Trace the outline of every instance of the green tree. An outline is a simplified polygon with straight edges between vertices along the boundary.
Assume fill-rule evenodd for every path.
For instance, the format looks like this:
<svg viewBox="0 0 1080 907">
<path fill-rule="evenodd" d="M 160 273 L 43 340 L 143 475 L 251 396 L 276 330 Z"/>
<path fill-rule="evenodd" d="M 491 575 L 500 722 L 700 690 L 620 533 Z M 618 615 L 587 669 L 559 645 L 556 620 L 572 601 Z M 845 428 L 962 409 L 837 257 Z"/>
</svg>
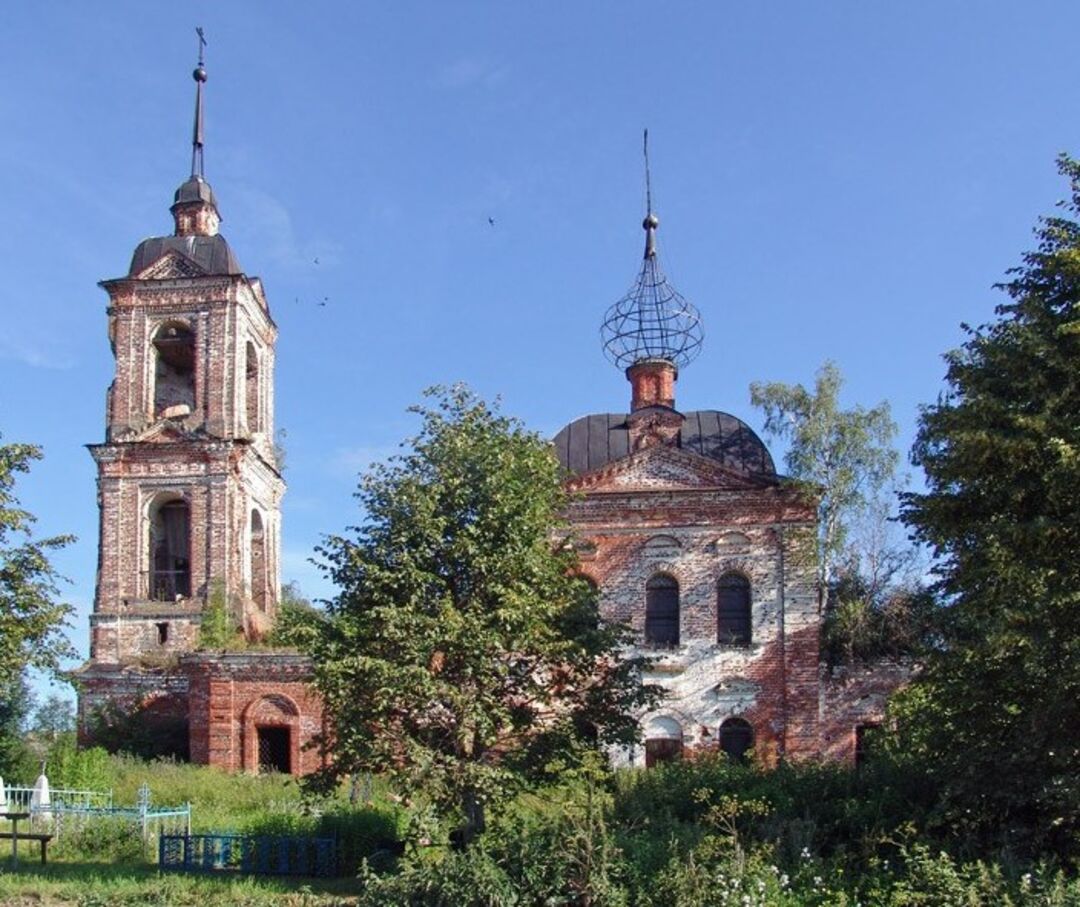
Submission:
<svg viewBox="0 0 1080 907">
<path fill-rule="evenodd" d="M 1080 250 L 1080 224 L 1066 215 L 1040 219 L 1037 246 L 1002 286 L 1010 300 L 996 308 L 997 320 L 969 332 L 965 345 L 947 355 L 947 391 L 923 411 L 912 460 L 926 471 L 926 493 L 905 495 L 902 517 L 918 538 L 933 548 L 940 580 L 936 589 L 946 604 L 942 643 L 920 679 L 895 702 L 897 750 L 920 763 L 941 788 L 943 819 L 985 842 L 1080 852 L 1080 590 Z M 1060 205 L 1073 218 L 1080 210 L 1080 164 L 1062 155 L 1058 168 L 1071 183 L 1071 197 Z"/>
<path fill-rule="evenodd" d="M 6 779 L 8 783 L 25 783 L 31 778 L 35 764 L 32 752 L 26 743 L 25 722 L 33 707 L 33 697 L 24 676 L 20 673 L 0 687 L 0 778 Z"/>
<path fill-rule="evenodd" d="M 800 384 L 754 382 L 750 387 L 751 403 L 764 411 L 766 434 L 789 442 L 784 464 L 789 477 L 800 484 L 808 495 L 817 500 L 819 520 L 818 557 L 819 579 L 823 586 L 834 578 L 835 569 L 843 554 L 853 524 L 863 516 L 867 507 L 877 501 L 894 476 L 899 457 L 893 445 L 897 429 L 891 417 L 889 404 L 883 401 L 869 410 L 861 406 L 842 410 L 838 397 L 844 380 L 836 364 L 827 361 L 817 372 L 813 391 Z"/>
<path fill-rule="evenodd" d="M 576 559 L 562 514 L 566 503 L 560 468 L 548 444 L 462 387 L 429 391 L 436 405 L 412 409 L 422 417 L 422 428 L 403 454 L 363 476 L 358 493 L 365 519 L 346 537 L 331 537 L 320 550 L 340 594 L 329 604 L 323 630 L 312 645 L 318 686 L 332 720 L 333 774 L 363 771 L 387 772 L 405 791 L 423 791 L 443 813 L 460 816 L 466 843 L 483 828 L 485 809 L 556 765 L 573 766 L 590 745 L 628 743 L 638 735 L 633 711 L 655 700 L 656 691 L 640 683 L 641 662 L 619 656 L 627 630 L 599 620 L 595 590 L 575 573 Z"/>
<path fill-rule="evenodd" d="M 295 581 L 290 581 L 282 587 L 280 599 L 275 622 L 267 641 L 271 646 L 292 647 L 304 650 L 309 649 L 322 630 L 326 617 L 324 612 L 315 606 L 303 595 Z"/>
<path fill-rule="evenodd" d="M 18 473 L 28 473 L 31 462 L 42 457 L 40 448 L 27 444 L 0 444 L 0 687 L 8 687 L 27 667 L 56 672 L 65 658 L 74 657 L 75 653 L 63 632 L 73 607 L 57 600 L 60 578 L 50 563 L 50 554 L 73 541 L 72 536 L 57 536 L 36 540 L 32 534 L 34 516 L 21 508 L 13 490 Z"/>
<path fill-rule="evenodd" d="M 55 742 L 61 735 L 74 733 L 76 729 L 76 717 L 72 702 L 56 694 L 52 694 L 34 710 L 30 725 L 30 729 L 38 739 L 47 743 Z"/>
</svg>

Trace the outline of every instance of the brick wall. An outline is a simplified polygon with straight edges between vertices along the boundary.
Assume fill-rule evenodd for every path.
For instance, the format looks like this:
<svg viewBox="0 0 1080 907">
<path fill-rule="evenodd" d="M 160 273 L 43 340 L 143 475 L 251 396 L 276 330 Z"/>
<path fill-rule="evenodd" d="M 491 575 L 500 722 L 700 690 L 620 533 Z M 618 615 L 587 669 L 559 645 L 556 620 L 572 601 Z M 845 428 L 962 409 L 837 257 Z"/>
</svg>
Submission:
<svg viewBox="0 0 1080 907">
<path fill-rule="evenodd" d="M 217 766 L 228 771 L 257 771 L 259 757 L 258 732 L 260 728 L 287 728 L 289 733 L 290 767 L 293 774 L 309 774 L 327 763 L 311 742 L 324 730 L 322 703 L 311 684 L 311 662 L 302 656 L 274 653 L 238 653 L 200 654 L 182 657 L 179 668 L 188 679 L 191 757 L 195 762 Z"/>
<path fill-rule="evenodd" d="M 830 759 L 852 763 L 855 759 L 856 728 L 861 725 L 880 725 L 884 720 L 887 700 L 890 695 L 910 681 L 916 667 L 909 661 L 879 661 L 871 663 L 846 665 L 830 669 L 823 666 L 821 674 L 822 755 Z"/>
<path fill-rule="evenodd" d="M 582 559 L 582 572 L 599 584 L 602 614 L 608 619 L 628 623 L 643 643 L 634 652 L 656 658 L 645 679 L 663 686 L 668 696 L 654 712 L 640 716 L 648 737 L 650 727 L 681 728 L 685 746 L 717 747 L 720 726 L 726 718 L 742 717 L 753 725 L 757 751 L 767 759 L 813 757 L 819 752 L 818 601 L 812 547 L 813 507 L 776 482 L 753 481 L 718 469 L 703 459 L 652 448 L 572 483 L 574 497 L 568 515 Z M 658 572 L 678 581 L 680 606 L 679 646 L 670 650 L 654 651 L 644 648 L 645 583 Z M 750 583 L 752 633 L 750 645 L 718 644 L 718 592 L 721 577 L 731 572 L 746 578 Z M 641 751 L 622 754 L 622 760 L 642 763 Z"/>
</svg>

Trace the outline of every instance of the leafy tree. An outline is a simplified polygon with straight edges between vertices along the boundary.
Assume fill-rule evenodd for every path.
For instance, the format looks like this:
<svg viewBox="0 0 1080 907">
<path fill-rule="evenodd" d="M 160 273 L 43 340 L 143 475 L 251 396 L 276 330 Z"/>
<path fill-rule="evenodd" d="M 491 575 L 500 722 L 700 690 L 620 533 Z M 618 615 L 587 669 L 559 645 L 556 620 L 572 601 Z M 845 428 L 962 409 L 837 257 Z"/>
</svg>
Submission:
<svg viewBox="0 0 1080 907">
<path fill-rule="evenodd" d="M 243 644 L 243 631 L 237 616 L 238 607 L 234 597 L 227 592 L 224 581 L 216 579 L 211 582 L 208 598 L 202 609 L 198 646 L 202 649 L 226 649 Z"/>
<path fill-rule="evenodd" d="M 818 500 L 819 522 L 818 556 L 819 578 L 823 585 L 834 578 L 835 568 L 845 548 L 852 527 L 868 505 L 877 500 L 894 475 L 899 456 L 892 445 L 897 430 L 886 401 L 868 410 L 861 406 L 842 410 L 838 396 L 844 380 L 835 363 L 827 362 L 818 370 L 813 391 L 801 385 L 755 382 L 750 387 L 751 403 L 764 411 L 766 434 L 790 442 L 784 461 L 789 476 L 803 486 L 807 494 Z"/>
<path fill-rule="evenodd" d="M 49 561 L 50 554 L 73 541 L 72 536 L 57 536 L 35 540 L 32 535 L 33 515 L 19 508 L 14 489 L 17 474 L 28 472 L 32 461 L 42 458 L 41 448 L 27 444 L 0 444 L 0 688 L 10 686 L 27 667 L 50 671 L 57 671 L 63 659 L 76 656 L 74 650 L 62 633 L 72 609 L 71 605 L 57 601 L 59 577 Z"/>
<path fill-rule="evenodd" d="M 1001 287 L 1010 299 L 996 309 L 997 320 L 969 332 L 965 345 L 947 355 L 947 391 L 922 413 L 912 460 L 927 473 L 927 493 L 905 495 L 902 518 L 937 557 L 938 591 L 947 605 L 941 645 L 920 679 L 895 704 L 898 750 L 921 764 L 941 788 L 943 820 L 967 830 L 977 840 L 1052 849 L 1077 856 L 1080 823 L 1080 513 L 1080 224 L 1067 216 L 1042 218 L 1036 230 L 1038 245 Z M 1080 211 L 1080 164 L 1062 155 L 1058 169 L 1071 182 L 1071 198 L 1060 205 L 1073 217 Z"/>
<path fill-rule="evenodd" d="M 33 707 L 33 697 L 24 676 L 19 673 L 0 688 L 0 777 L 10 782 L 16 778 L 21 783 L 31 777 L 34 766 L 33 755 L 27 745 L 24 732 L 24 725 Z"/>
<path fill-rule="evenodd" d="M 640 683 L 641 662 L 620 656 L 627 630 L 599 620 L 595 589 L 575 574 L 576 560 L 562 515 L 566 503 L 560 468 L 548 444 L 461 387 L 429 391 L 435 406 L 414 408 L 423 425 L 405 453 L 371 469 L 357 492 L 365 519 L 347 537 L 330 537 L 320 551 L 340 592 L 330 604 L 322 633 L 312 645 L 317 682 L 333 724 L 334 775 L 385 770 L 406 791 L 422 790 L 444 814 L 456 813 L 465 820 L 461 835 L 466 844 L 484 827 L 485 809 L 546 770 L 576 765 L 588 745 L 629 743 L 638 735 L 633 712 L 656 698 L 656 691 Z"/>
<path fill-rule="evenodd" d="M 72 702 L 58 695 L 52 694 L 34 710 L 30 725 L 30 729 L 39 739 L 49 743 L 56 741 L 61 735 L 74 733 L 76 729 L 76 718 Z"/>
<path fill-rule="evenodd" d="M 324 612 L 312 604 L 301 592 L 297 583 L 289 582 L 282 587 L 280 600 L 274 626 L 267 641 L 271 646 L 294 647 L 303 650 L 308 649 L 321 631 L 325 616 Z"/>
</svg>

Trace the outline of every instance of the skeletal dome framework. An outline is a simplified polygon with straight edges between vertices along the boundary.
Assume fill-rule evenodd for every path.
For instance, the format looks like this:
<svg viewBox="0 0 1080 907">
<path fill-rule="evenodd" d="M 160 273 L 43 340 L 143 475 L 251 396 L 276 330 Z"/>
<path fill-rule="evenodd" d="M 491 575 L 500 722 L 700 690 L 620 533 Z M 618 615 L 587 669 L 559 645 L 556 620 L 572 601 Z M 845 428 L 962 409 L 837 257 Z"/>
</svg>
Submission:
<svg viewBox="0 0 1080 907">
<path fill-rule="evenodd" d="M 601 334 L 605 355 L 614 365 L 624 370 L 639 362 L 657 360 L 669 362 L 678 370 L 696 359 L 703 343 L 703 327 L 699 312 L 668 281 L 659 263 L 656 246 L 656 232 L 660 220 L 652 210 L 646 130 L 645 135 L 645 156 L 647 199 L 647 213 L 642 225 L 646 233 L 646 243 L 642 265 L 633 287 L 607 310 L 601 329 Z"/>
</svg>

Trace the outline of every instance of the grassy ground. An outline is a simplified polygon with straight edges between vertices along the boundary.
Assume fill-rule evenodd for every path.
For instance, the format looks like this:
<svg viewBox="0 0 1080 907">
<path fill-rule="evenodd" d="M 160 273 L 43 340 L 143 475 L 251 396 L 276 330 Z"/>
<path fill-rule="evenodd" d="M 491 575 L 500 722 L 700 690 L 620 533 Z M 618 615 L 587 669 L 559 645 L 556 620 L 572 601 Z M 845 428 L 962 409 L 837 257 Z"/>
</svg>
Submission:
<svg viewBox="0 0 1080 907">
<path fill-rule="evenodd" d="M 247 877 L 225 877 L 161 873 L 151 865 L 80 862 L 76 863 L 54 862 L 45 867 L 22 859 L 18 871 L 0 863 L 0 903 L 6 907 L 77 905 L 81 907 L 112 907 L 116 905 L 138 905 L 144 907 L 159 905 L 241 905 L 245 907 L 280 905 L 287 907 L 326 907 L 355 903 L 356 880 L 335 880 L 329 883 L 310 880 L 288 881 Z"/>
<path fill-rule="evenodd" d="M 325 905 L 352 903 L 359 884 L 355 879 L 324 880 L 258 878 L 229 875 L 199 875 L 157 871 L 155 847 L 151 844 L 144 855 L 139 831 L 129 823 L 113 820 L 94 820 L 77 827 L 64 827 L 49 846 L 47 866 L 39 865 L 37 843 L 21 843 L 19 868 L 12 867 L 8 841 L 0 841 L 0 905 L 141 905 Z M 115 806 L 134 805 L 140 785 L 149 784 L 153 806 L 171 806 L 192 802 L 192 832 L 244 832 L 263 824 L 278 826 L 303 817 L 300 787 L 288 776 L 229 775 L 211 768 L 168 762 L 149 763 L 126 757 L 109 757 L 95 779 L 84 779 L 85 787 L 113 790 Z M 11 825 L 0 820 L 0 830 L 9 830 Z"/>
</svg>

